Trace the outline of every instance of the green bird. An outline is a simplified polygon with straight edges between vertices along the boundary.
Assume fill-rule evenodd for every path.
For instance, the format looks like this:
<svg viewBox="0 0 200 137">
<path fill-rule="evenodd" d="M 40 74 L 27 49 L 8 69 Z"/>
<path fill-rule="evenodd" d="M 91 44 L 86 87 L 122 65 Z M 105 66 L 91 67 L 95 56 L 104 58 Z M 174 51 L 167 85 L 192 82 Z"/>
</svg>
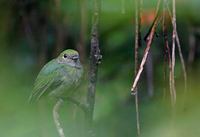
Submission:
<svg viewBox="0 0 200 137">
<path fill-rule="evenodd" d="M 80 81 L 83 71 L 83 69 L 79 59 L 79 55 L 77 51 L 70 49 L 64 51 L 56 58 L 47 63 L 41 70 L 38 75 L 35 81 L 33 90 L 29 99 L 30 102 L 34 102 L 39 100 L 40 98 L 44 96 L 48 96 L 58 98 L 62 98 L 71 96 L 74 92 L 75 88 L 79 85 Z"/>
</svg>

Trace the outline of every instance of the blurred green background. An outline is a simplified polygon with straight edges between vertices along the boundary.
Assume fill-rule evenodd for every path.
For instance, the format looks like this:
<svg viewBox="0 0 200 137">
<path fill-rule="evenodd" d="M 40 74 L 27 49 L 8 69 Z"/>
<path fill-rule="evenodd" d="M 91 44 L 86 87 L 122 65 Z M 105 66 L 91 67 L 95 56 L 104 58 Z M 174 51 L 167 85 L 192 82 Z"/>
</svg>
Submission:
<svg viewBox="0 0 200 137">
<path fill-rule="evenodd" d="M 70 48 L 79 50 L 82 62 L 85 67 L 85 79 L 79 90 L 81 96 L 78 96 L 83 103 L 85 101 L 87 89 L 87 71 L 89 59 L 91 20 L 93 9 L 93 1 L 86 0 L 2 0 L 0 2 L 0 137 L 58 137 L 58 135 L 52 117 L 52 108 L 55 102 L 47 99 L 42 100 L 36 104 L 28 104 L 28 98 L 33 87 L 34 81 L 39 71 L 44 64 L 59 54 L 62 50 Z M 200 110 L 199 106 L 200 88 L 199 80 L 200 72 L 200 52 L 199 43 L 200 35 L 199 0 L 177 0 L 177 27 L 188 72 L 188 91 L 184 94 L 183 77 L 180 62 L 177 51 L 176 68 L 176 72 L 177 104 L 173 114 L 172 112 L 169 93 L 168 80 L 164 80 L 164 48 L 162 36 L 162 32 L 158 29 L 158 37 L 155 37 L 151 50 L 151 59 L 146 67 L 139 84 L 139 103 L 141 127 L 141 137 L 200 137 Z M 134 97 L 130 96 L 130 89 L 134 74 L 134 52 L 135 0 L 107 0 L 101 2 L 100 26 L 99 31 L 100 47 L 103 57 L 102 63 L 99 67 L 94 118 L 94 130 L 97 137 L 132 137 L 136 136 L 136 127 Z M 73 104 L 66 102 L 62 107 L 60 112 L 64 131 L 67 137 L 82 137 L 84 132 L 85 121 L 83 112 Z M 149 1 L 143 1 L 144 22 L 155 10 L 157 0 Z M 150 25 L 147 19 L 142 26 L 142 36 L 144 37 L 147 32 Z M 139 49 L 140 58 L 141 60 L 145 44 Z M 171 37 L 171 27 L 169 27 L 169 40 Z M 145 70 L 152 69 L 152 74 Z"/>
</svg>

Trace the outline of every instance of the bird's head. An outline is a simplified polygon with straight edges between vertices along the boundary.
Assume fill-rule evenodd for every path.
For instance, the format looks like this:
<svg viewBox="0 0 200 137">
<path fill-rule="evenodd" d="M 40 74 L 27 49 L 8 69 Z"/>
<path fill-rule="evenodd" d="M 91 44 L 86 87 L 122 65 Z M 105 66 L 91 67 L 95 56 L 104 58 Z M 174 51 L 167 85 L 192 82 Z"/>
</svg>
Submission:
<svg viewBox="0 0 200 137">
<path fill-rule="evenodd" d="M 66 50 L 61 53 L 60 54 L 57 58 L 59 62 L 60 63 L 68 65 L 72 67 L 74 67 L 80 69 L 81 67 L 80 61 L 79 58 L 79 53 L 76 51 L 72 49 L 68 49 Z"/>
</svg>

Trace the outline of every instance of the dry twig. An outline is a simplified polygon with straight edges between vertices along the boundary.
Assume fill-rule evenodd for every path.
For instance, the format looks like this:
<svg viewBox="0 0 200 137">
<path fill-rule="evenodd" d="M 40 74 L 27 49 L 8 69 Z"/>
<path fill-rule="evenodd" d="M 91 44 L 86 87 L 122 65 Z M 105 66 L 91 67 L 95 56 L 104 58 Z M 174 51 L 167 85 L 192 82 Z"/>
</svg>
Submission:
<svg viewBox="0 0 200 137">
<path fill-rule="evenodd" d="M 182 69 L 184 78 L 185 92 L 187 89 L 187 73 L 185 63 L 183 56 L 180 42 L 179 37 L 177 30 L 176 28 L 175 32 L 176 42 L 178 48 L 180 60 L 181 61 Z M 165 5 L 167 8 L 167 10 L 169 14 L 169 16 L 171 20 L 172 24 L 173 24 L 172 14 L 170 10 L 167 1 Z"/>
<path fill-rule="evenodd" d="M 165 7 L 166 0 L 164 0 L 163 7 L 163 33 L 164 39 L 165 51 L 167 55 L 169 70 L 169 81 L 170 93 L 171 99 L 173 98 L 172 83 L 172 74 L 173 76 L 172 71 L 172 64 L 170 52 L 169 43 L 167 33 L 168 33 L 167 30 L 166 17 L 167 19 L 166 10 L 166 5 Z"/>
<path fill-rule="evenodd" d="M 172 84 L 170 88 L 171 88 L 172 94 L 172 102 L 173 104 L 171 105 L 175 105 L 176 101 L 176 93 L 175 82 L 175 78 L 174 76 L 175 72 L 174 74 L 175 69 L 174 71 L 175 67 L 175 50 L 176 34 L 176 13 L 175 0 L 172 0 L 172 12 L 173 10 L 172 19 L 173 30 L 172 35 L 172 64 L 171 62 L 172 66 L 172 71 L 171 76 L 172 80 L 171 78 L 171 84 Z"/>
<path fill-rule="evenodd" d="M 152 26 L 150 30 L 150 32 L 146 39 L 147 43 L 146 49 L 145 49 L 143 57 L 138 71 L 132 86 L 131 90 L 133 95 L 135 94 L 135 91 L 138 81 L 143 70 L 144 65 L 146 61 L 150 48 L 153 40 L 156 29 L 161 18 L 161 16 L 159 15 L 157 15 Z"/>
</svg>

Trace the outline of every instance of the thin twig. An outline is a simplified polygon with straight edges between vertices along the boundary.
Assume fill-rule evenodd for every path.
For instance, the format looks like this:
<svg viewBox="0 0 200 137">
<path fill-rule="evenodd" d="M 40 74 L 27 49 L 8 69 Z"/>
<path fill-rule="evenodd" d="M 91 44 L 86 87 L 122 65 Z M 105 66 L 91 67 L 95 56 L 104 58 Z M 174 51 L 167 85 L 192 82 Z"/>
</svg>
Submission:
<svg viewBox="0 0 200 137">
<path fill-rule="evenodd" d="M 55 124 L 60 137 L 65 137 L 65 135 L 62 127 L 59 119 L 59 112 L 58 114 L 59 109 L 61 106 L 63 102 L 62 98 L 61 100 L 60 98 L 56 103 L 53 109 L 53 114 L 54 122 Z"/>
<path fill-rule="evenodd" d="M 159 13 L 161 0 L 158 0 L 156 8 L 156 15 Z"/>
<path fill-rule="evenodd" d="M 183 56 L 181 47 L 179 37 L 176 29 L 176 41 L 178 48 L 180 58 L 182 66 L 182 69 L 184 77 L 185 90 L 187 90 L 187 73 L 185 63 Z"/>
<path fill-rule="evenodd" d="M 135 53 L 135 67 L 134 72 L 135 70 L 135 75 L 137 74 L 138 66 L 138 48 L 141 47 L 141 28 L 140 30 L 141 24 L 141 0 L 136 0 L 135 3 L 136 7 L 135 8 L 135 51 L 134 49 Z M 138 94 L 138 90 L 136 86 L 135 93 L 136 91 L 135 97 L 135 101 L 136 117 L 136 121 L 137 131 L 137 135 L 140 136 L 140 125 L 139 110 L 138 96 L 137 92 Z"/>
<path fill-rule="evenodd" d="M 141 64 L 140 65 L 139 69 L 136 76 L 135 77 L 131 90 L 131 94 L 135 95 L 133 94 L 135 94 L 135 90 L 141 74 L 143 70 L 144 65 L 146 61 L 148 54 L 149 51 L 153 40 L 154 36 L 158 23 L 160 20 L 161 16 L 159 14 L 160 4 L 160 0 L 158 0 L 156 10 L 156 16 L 152 24 L 152 25 L 149 30 L 146 36 L 145 35 L 145 40 L 147 43 L 146 49 L 145 49 Z"/>
<path fill-rule="evenodd" d="M 160 6 L 161 0 L 158 0 L 156 7 L 156 15 L 155 19 L 154 19 L 152 24 L 147 34 L 145 35 L 144 40 L 147 41 L 148 41 L 149 36 L 153 26 L 154 25 L 156 20 L 157 20 L 158 14 L 159 16 Z"/>
<path fill-rule="evenodd" d="M 172 99 L 173 103 L 172 105 L 174 106 L 176 102 L 176 95 L 175 80 L 175 76 L 174 78 L 175 72 L 174 74 L 175 68 L 175 50 L 176 34 L 176 13 L 175 0 L 172 0 L 172 14 L 173 12 L 172 17 L 173 30 L 172 35 L 172 76 L 171 74 L 172 80 L 172 84 L 171 88 L 173 89 L 171 89 L 173 94 Z"/>
<path fill-rule="evenodd" d="M 167 30 L 166 17 L 167 19 L 166 10 L 166 5 L 165 7 L 166 0 L 164 0 L 163 7 L 163 33 L 164 39 L 165 51 L 168 56 L 168 60 L 169 72 L 169 83 L 170 91 L 171 101 L 173 97 L 172 84 L 172 67 L 170 51 L 168 38 L 167 33 L 168 33 Z"/>
<path fill-rule="evenodd" d="M 181 61 L 182 69 L 184 78 L 185 92 L 187 89 L 187 73 L 185 63 L 183 56 L 180 42 L 179 37 L 177 30 L 177 29 L 176 27 L 175 33 L 176 39 L 176 43 L 178 48 L 180 60 Z M 169 15 L 170 18 L 173 25 L 173 21 L 171 11 L 170 11 L 168 3 L 166 1 L 166 5 Z"/>
<path fill-rule="evenodd" d="M 136 122 L 137 132 L 137 136 L 140 136 L 140 121 L 139 108 L 138 94 L 138 91 L 135 95 L 135 105 L 136 109 L 135 107 L 136 111 Z"/>
<path fill-rule="evenodd" d="M 144 65 L 146 61 L 150 48 L 153 40 L 156 29 L 161 18 L 161 16 L 159 15 L 157 15 L 153 24 L 150 31 L 149 35 L 147 37 L 146 42 L 147 40 L 147 45 L 145 49 L 143 57 L 138 71 L 132 86 L 131 90 L 132 94 L 135 94 L 135 91 L 138 81 L 143 70 Z"/>
</svg>

